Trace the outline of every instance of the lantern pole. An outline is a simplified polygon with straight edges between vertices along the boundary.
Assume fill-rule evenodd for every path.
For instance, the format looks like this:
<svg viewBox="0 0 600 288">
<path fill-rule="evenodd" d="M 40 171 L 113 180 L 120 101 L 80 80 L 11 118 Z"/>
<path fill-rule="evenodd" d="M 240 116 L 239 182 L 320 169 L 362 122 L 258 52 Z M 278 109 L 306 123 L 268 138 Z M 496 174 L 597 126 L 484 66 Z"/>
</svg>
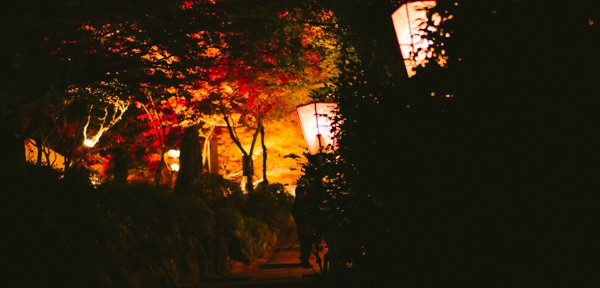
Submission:
<svg viewBox="0 0 600 288">
<path fill-rule="evenodd" d="M 410 21 L 407 21 L 408 29 L 410 33 L 410 45 L 412 53 L 412 56 L 406 56 L 410 58 L 410 57 L 414 58 L 415 48 L 414 39 L 412 32 L 413 32 L 412 28 L 413 29 Z M 406 3 L 404 6 L 406 11 L 406 15 L 407 19 L 410 19 L 408 6 Z"/>
<path fill-rule="evenodd" d="M 319 122 L 319 116 L 317 108 L 317 103 L 315 102 L 312 104 L 314 105 L 315 117 L 316 122 L 317 134 L 316 135 L 319 147 L 319 152 L 321 152 L 323 144 L 322 134 L 320 133 Z"/>
</svg>

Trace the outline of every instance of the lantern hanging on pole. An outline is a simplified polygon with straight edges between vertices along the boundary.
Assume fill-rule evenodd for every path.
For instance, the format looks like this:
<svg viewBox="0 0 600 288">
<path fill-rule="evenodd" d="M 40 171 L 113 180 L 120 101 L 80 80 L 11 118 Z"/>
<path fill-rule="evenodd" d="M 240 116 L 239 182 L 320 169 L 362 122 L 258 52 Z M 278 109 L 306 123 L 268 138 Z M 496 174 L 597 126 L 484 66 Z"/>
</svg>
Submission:
<svg viewBox="0 0 600 288">
<path fill-rule="evenodd" d="M 427 1 L 408 1 L 402 5 L 395 11 L 391 15 L 395 31 L 407 72 L 408 76 L 411 77 L 416 74 L 414 68 L 423 64 L 428 57 L 426 49 L 431 45 L 430 41 L 422 37 L 424 33 L 422 29 L 431 29 L 428 26 L 429 16 L 427 10 L 436 6 L 436 0 L 429 0 Z"/>
<path fill-rule="evenodd" d="M 334 112 L 337 107 L 337 103 L 333 102 L 313 102 L 311 103 L 297 106 L 296 109 L 299 116 L 301 126 L 310 154 L 316 154 L 320 152 L 329 145 L 335 145 L 334 133 L 332 131 L 332 119 L 334 115 Z"/>
</svg>

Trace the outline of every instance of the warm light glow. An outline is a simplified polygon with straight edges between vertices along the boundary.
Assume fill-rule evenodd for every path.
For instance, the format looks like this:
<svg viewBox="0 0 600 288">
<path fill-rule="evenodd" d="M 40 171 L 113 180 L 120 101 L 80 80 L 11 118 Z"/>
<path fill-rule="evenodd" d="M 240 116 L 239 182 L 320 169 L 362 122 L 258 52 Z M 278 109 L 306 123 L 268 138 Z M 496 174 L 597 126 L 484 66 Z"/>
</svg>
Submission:
<svg viewBox="0 0 600 288">
<path fill-rule="evenodd" d="M 329 102 L 318 102 L 297 106 L 297 110 L 305 139 L 310 153 L 315 154 L 322 151 L 326 147 L 330 145 L 335 145 L 335 140 L 333 132 L 331 130 L 331 124 L 334 111 L 337 107 L 337 103 Z"/>
<path fill-rule="evenodd" d="M 170 157 L 176 158 L 180 157 L 180 150 L 171 149 L 167 151 L 167 155 Z"/>
<path fill-rule="evenodd" d="M 59 153 L 47 146 L 41 145 L 41 163 L 39 164 L 52 166 L 55 169 L 59 170 L 64 171 L 65 157 Z M 24 143 L 25 149 L 25 160 L 30 163 L 37 164 L 38 158 L 38 150 L 39 148 L 34 139 L 26 139 Z"/>
<path fill-rule="evenodd" d="M 180 168 L 179 160 L 180 154 L 180 150 L 173 149 L 169 149 L 164 155 L 165 159 L 165 163 L 169 169 L 173 172 L 178 172 Z"/>
<path fill-rule="evenodd" d="M 85 146 L 90 147 L 94 147 L 97 142 L 92 139 L 85 139 L 83 143 Z"/>
<path fill-rule="evenodd" d="M 428 20 L 427 9 L 432 8 L 436 6 L 436 1 L 412 1 L 404 4 L 394 12 L 392 14 L 392 20 L 398 41 L 409 78 L 416 74 L 414 68 L 423 64 L 426 59 L 430 56 L 426 51 L 430 44 L 429 40 L 422 38 L 423 34 L 423 29 L 428 29 L 427 24 Z"/>
<path fill-rule="evenodd" d="M 234 89 L 229 85 L 225 83 L 224 82 L 221 86 L 224 92 L 228 94 L 230 94 L 234 92 Z"/>
</svg>

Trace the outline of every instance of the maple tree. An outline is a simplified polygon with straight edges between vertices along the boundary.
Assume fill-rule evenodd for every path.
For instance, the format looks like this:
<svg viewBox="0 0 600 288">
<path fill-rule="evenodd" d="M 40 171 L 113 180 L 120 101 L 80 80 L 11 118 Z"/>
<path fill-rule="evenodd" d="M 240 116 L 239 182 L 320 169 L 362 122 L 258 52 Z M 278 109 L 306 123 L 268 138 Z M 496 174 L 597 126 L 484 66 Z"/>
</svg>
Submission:
<svg viewBox="0 0 600 288">
<path fill-rule="evenodd" d="M 178 109 L 182 109 L 183 105 L 183 100 L 178 100 L 177 96 L 172 96 L 165 100 L 161 100 L 158 104 L 153 96 L 153 92 L 147 91 L 148 105 L 137 101 L 135 104 L 138 109 L 142 109 L 144 113 L 140 114 L 137 119 L 147 122 L 148 130 L 141 135 L 151 136 L 153 140 L 149 146 L 156 149 L 158 153 L 151 151 L 147 151 L 148 155 L 148 167 L 155 170 L 154 182 L 157 187 L 160 183 L 163 165 L 166 165 L 165 160 L 165 154 L 170 145 L 172 147 L 173 135 L 182 135 L 182 130 L 179 126 L 180 121 L 178 118 Z"/>
<path fill-rule="evenodd" d="M 311 81 L 320 81 L 328 71 L 317 66 L 332 61 L 315 53 L 315 28 L 291 18 L 289 13 L 280 11 L 280 7 L 267 5 L 255 14 L 247 6 L 240 6 L 234 1 L 211 3 L 185 1 L 182 11 L 202 11 L 207 5 L 218 11 L 214 6 L 227 7 L 229 14 L 218 14 L 219 21 L 207 30 L 195 31 L 189 28 L 177 38 L 179 42 L 172 40 L 165 44 L 144 45 L 150 49 L 143 53 L 137 45 L 123 49 L 119 46 L 107 45 L 121 39 L 134 43 L 143 37 L 138 35 L 132 36 L 127 33 L 133 27 L 122 23 L 117 26 L 101 25 L 99 31 L 104 31 L 99 35 L 109 35 L 115 39 L 104 39 L 101 46 L 124 55 L 142 55 L 142 79 L 150 86 L 165 82 L 170 84 L 169 89 L 185 102 L 183 115 L 179 110 L 180 123 L 171 123 L 183 129 L 197 125 L 210 128 L 235 114 L 241 125 L 257 127 L 251 143 L 255 143 L 258 134 L 264 140 L 264 120 L 278 118 L 307 97 L 290 94 L 291 84 L 307 74 L 305 67 L 312 69 Z M 232 130 L 232 138 L 247 160 L 252 151 L 246 152 Z M 262 139 L 263 161 L 263 177 L 266 177 L 266 148 Z M 226 116 L 220 120 L 214 118 L 215 112 Z M 138 30 L 133 32 L 141 32 L 140 25 L 132 25 Z M 157 132 L 157 137 L 161 140 L 163 132 Z M 256 23 L 262 24 L 257 32 Z M 189 45 L 195 41 L 196 48 Z M 98 29 L 88 28 L 92 32 Z M 152 113 L 146 113 L 148 119 Z M 164 98 L 160 101 L 170 101 Z"/>
<path fill-rule="evenodd" d="M 135 119 L 124 114 L 131 113 L 131 102 L 140 109 L 149 108 L 137 119 L 149 127 L 145 135 L 155 135 L 151 146 L 163 151 L 166 147 L 167 129 L 184 129 L 198 125 L 200 133 L 225 122 L 214 115 L 229 115 L 242 121 L 236 125 L 255 126 L 264 140 L 265 121 L 288 115 L 295 105 L 307 100 L 307 86 L 328 78 L 331 71 L 331 57 L 326 57 L 316 29 L 303 20 L 297 6 L 269 3 L 251 4 L 240 1 L 175 1 L 171 3 L 134 1 L 126 3 L 91 1 L 85 5 L 76 3 L 64 10 L 65 19 L 52 18 L 60 27 L 59 33 L 48 33 L 42 55 L 49 55 L 56 75 L 62 76 L 60 84 L 55 81 L 55 97 L 66 100 L 68 106 L 79 107 L 81 113 L 87 110 L 87 115 L 78 115 L 81 124 L 69 136 L 69 142 L 84 141 L 91 145 L 101 140 L 101 146 L 87 152 L 86 157 L 101 149 L 114 146 L 110 141 L 99 139 L 103 135 L 115 136 L 119 131 L 109 131 L 123 118 L 129 121 Z M 166 106 L 170 99 L 177 99 L 185 109 L 175 112 Z M 263 176 L 266 180 L 266 143 L 261 139 L 263 154 Z M 149 166 L 158 168 L 155 175 L 160 174 L 161 160 Z M 226 85 L 235 90 L 235 97 L 226 91 Z M 30 126 L 29 130 L 34 131 L 39 127 Z M 300 93 L 290 93 L 294 87 Z"/>
<path fill-rule="evenodd" d="M 252 43 L 259 43 L 263 50 L 261 57 L 255 62 L 249 64 L 246 59 L 254 59 L 249 55 L 243 55 L 246 70 L 228 69 L 224 75 L 231 74 L 236 76 L 230 99 L 225 100 L 230 104 L 223 109 L 224 119 L 227 125 L 230 137 L 242 153 L 243 163 L 243 175 L 247 177 L 246 182 L 246 190 L 252 190 L 253 162 L 254 149 L 259 135 L 262 153 L 262 181 L 267 183 L 267 148 L 265 144 L 265 125 L 283 117 L 289 117 L 289 112 L 294 110 L 295 106 L 309 100 L 309 91 L 315 87 L 315 82 L 328 82 L 336 76 L 331 64 L 334 53 L 318 53 L 315 48 L 323 44 L 324 32 L 315 25 L 309 25 L 298 20 L 293 12 L 277 10 L 276 18 L 286 20 L 282 27 L 294 27 L 296 34 L 288 35 L 278 41 L 267 39 L 267 43 L 252 41 Z M 240 126 L 253 128 L 249 149 L 245 149 L 235 129 Z M 300 47 L 288 46 L 295 40 L 299 41 Z M 332 16 L 326 13 L 322 13 L 325 19 Z M 329 46 L 335 38 L 329 38 Z"/>
</svg>

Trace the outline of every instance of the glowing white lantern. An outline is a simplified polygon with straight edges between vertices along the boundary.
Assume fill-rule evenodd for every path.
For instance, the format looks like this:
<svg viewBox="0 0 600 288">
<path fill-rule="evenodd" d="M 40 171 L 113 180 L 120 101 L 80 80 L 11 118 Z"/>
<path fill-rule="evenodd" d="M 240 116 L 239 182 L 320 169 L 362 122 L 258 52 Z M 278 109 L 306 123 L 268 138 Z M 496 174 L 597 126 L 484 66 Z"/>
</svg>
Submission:
<svg viewBox="0 0 600 288">
<path fill-rule="evenodd" d="M 178 172 L 180 167 L 179 164 L 180 150 L 170 149 L 165 154 L 165 164 L 167 165 L 171 172 Z"/>
<path fill-rule="evenodd" d="M 429 20 L 427 10 L 436 6 L 436 1 L 431 1 L 409 1 L 402 5 L 391 15 L 394 27 L 408 76 L 411 77 L 417 73 L 413 69 L 422 64 L 428 57 L 426 49 L 431 45 L 429 40 L 423 38 L 423 29 L 432 29 L 426 26 Z M 439 19 L 433 19 L 437 22 Z"/>
<path fill-rule="evenodd" d="M 337 103 L 331 102 L 315 102 L 295 107 L 299 116 L 303 132 L 310 154 L 315 154 L 321 152 L 324 147 L 335 144 L 335 140 L 333 132 L 331 130 L 332 117 L 337 106 Z"/>
</svg>

